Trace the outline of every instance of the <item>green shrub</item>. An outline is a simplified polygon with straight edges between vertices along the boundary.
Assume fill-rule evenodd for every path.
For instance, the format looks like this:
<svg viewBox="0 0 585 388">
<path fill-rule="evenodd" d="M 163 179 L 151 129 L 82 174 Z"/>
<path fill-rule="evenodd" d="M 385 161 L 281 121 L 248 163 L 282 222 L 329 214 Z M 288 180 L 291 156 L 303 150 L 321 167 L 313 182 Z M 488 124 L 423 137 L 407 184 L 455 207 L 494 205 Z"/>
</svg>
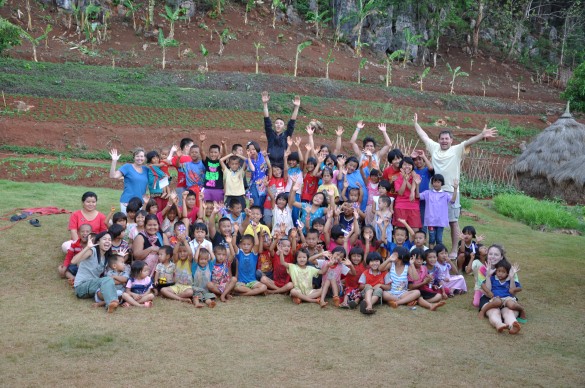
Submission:
<svg viewBox="0 0 585 388">
<path fill-rule="evenodd" d="M 465 175 L 461 174 L 460 191 L 462 195 L 474 199 L 487 199 L 492 198 L 499 194 L 521 194 L 521 191 L 516 188 L 515 186 L 498 183 L 491 181 L 487 181 L 472 179 L 468 179 Z"/>
<path fill-rule="evenodd" d="M 577 67 L 572 77 L 568 82 L 566 89 L 561 95 L 562 98 L 566 100 L 571 101 L 571 110 L 576 111 L 585 112 L 585 61 Z"/>
<path fill-rule="evenodd" d="M 528 196 L 520 194 L 501 194 L 494 198 L 495 210 L 504 215 L 524 223 L 532 227 L 538 227 L 545 226 L 549 228 L 563 228 L 585 230 L 585 225 L 579 223 L 577 217 L 567 210 L 561 203 L 550 201 L 540 201 Z"/>
<path fill-rule="evenodd" d="M 0 16 L 0 56 L 4 50 L 11 48 L 12 46 L 16 46 L 21 44 L 21 39 L 20 37 L 21 29 Z"/>
</svg>

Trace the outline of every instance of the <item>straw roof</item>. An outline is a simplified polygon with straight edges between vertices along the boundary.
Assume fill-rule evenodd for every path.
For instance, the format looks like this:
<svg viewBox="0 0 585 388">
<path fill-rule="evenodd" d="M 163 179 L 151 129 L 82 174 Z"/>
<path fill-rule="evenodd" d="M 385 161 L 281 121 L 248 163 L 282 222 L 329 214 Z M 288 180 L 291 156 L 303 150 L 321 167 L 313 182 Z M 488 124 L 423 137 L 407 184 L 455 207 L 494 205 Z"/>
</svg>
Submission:
<svg viewBox="0 0 585 388">
<path fill-rule="evenodd" d="M 558 189 L 583 191 L 585 184 L 585 125 L 581 124 L 574 119 L 569 110 L 569 103 L 564 114 L 555 122 L 538 135 L 533 141 L 526 146 L 526 150 L 517 158 L 511 168 L 517 174 L 520 188 L 528 194 L 538 197 L 545 197 L 562 193 Z M 575 202 L 576 197 L 572 194 L 570 202 Z M 564 198 L 569 199 L 564 195 L 560 195 Z"/>
</svg>

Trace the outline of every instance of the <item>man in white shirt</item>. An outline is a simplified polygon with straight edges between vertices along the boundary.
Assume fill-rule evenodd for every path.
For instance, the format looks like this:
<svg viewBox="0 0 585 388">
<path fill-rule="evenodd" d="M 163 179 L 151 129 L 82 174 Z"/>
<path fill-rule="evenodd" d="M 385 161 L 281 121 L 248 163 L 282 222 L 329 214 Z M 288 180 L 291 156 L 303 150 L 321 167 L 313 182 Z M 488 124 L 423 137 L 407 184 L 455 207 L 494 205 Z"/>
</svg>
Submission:
<svg viewBox="0 0 585 388">
<path fill-rule="evenodd" d="M 414 118 L 414 125 L 418 135 L 424 143 L 432 158 L 431 160 L 436 174 L 442 174 L 445 180 L 445 184 L 442 189 L 453 194 L 454 188 L 451 183 L 456 179 L 460 180 L 461 165 L 464 155 L 465 148 L 470 146 L 483 139 L 493 138 L 497 136 L 497 131 L 495 127 L 489 128 L 485 125 L 483 131 L 469 139 L 456 145 L 452 146 L 453 138 L 452 134 L 450 130 L 445 130 L 440 133 L 438 143 L 429 138 L 428 134 L 419 126 L 416 112 Z M 452 241 L 451 252 L 449 256 L 452 260 L 457 258 L 457 245 L 459 233 L 459 228 L 458 221 L 460 213 L 460 195 L 457 195 L 456 202 L 449 205 L 449 220 Z"/>
</svg>

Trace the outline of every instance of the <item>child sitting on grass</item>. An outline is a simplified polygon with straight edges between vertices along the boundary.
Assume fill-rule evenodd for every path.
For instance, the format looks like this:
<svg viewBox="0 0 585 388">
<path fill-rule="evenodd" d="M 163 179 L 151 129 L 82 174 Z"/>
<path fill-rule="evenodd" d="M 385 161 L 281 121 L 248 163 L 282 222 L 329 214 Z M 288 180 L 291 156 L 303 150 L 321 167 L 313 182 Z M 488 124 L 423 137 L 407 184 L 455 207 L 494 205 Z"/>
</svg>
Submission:
<svg viewBox="0 0 585 388">
<path fill-rule="evenodd" d="M 320 299 L 321 289 L 313 289 L 313 283 L 312 279 L 326 272 L 328 268 L 328 265 L 323 266 L 320 270 L 315 267 L 307 265 L 309 259 L 309 255 L 307 250 L 305 248 L 298 250 L 295 256 L 295 260 L 296 264 L 285 262 L 284 253 L 280 249 L 277 253 L 279 256 L 281 265 L 285 267 L 290 276 L 293 287 L 290 291 L 290 295 L 294 304 L 300 304 L 303 302 L 316 303 L 320 303 Z"/>
<path fill-rule="evenodd" d="M 452 297 L 457 294 L 465 294 L 467 291 L 467 286 L 464 277 L 458 274 L 457 267 L 449 262 L 448 252 L 445 246 L 441 244 L 437 244 L 434 249 L 437 254 L 437 263 L 436 265 L 437 275 L 436 275 L 440 282 L 440 284 L 449 289 L 448 296 Z"/>
<path fill-rule="evenodd" d="M 488 275 L 482 286 L 482 290 L 491 299 L 488 303 L 484 305 L 479 313 L 480 318 L 485 318 L 485 312 L 493 308 L 502 308 L 506 307 L 511 310 L 520 312 L 521 316 L 524 312 L 524 307 L 517 302 L 516 294 L 522 290 L 520 283 L 514 280 L 514 275 L 520 270 L 518 265 L 512 265 L 504 259 L 495 264 L 495 268 L 490 268 Z M 510 327 L 510 334 L 516 334 L 519 328 L 514 327 Z"/>
<path fill-rule="evenodd" d="M 471 259 L 471 253 L 477 253 L 477 244 L 485 239 L 485 235 L 480 235 L 476 237 L 476 229 L 472 226 L 465 226 L 459 236 L 457 259 L 457 268 L 460 273 L 467 265 Z"/>
<path fill-rule="evenodd" d="M 125 262 L 125 255 L 128 251 L 121 251 L 109 257 L 108 257 L 106 270 L 104 276 L 110 276 L 114 281 L 119 302 L 122 297 L 130 274 L 130 267 Z M 105 301 L 100 289 L 98 289 L 95 294 L 95 300 L 94 307 L 101 307 L 105 306 Z"/>
<path fill-rule="evenodd" d="M 212 269 L 211 280 L 207 285 L 207 288 L 217 296 L 219 297 L 222 302 L 226 302 L 230 299 L 233 299 L 231 293 L 236 285 L 237 279 L 232 275 L 231 266 L 233 259 L 233 250 L 231 246 L 231 242 L 232 236 L 230 235 L 225 237 L 225 238 L 229 245 L 229 252 L 224 246 L 220 245 L 215 246 L 214 249 L 215 261 Z"/>
<path fill-rule="evenodd" d="M 173 261 L 176 267 L 175 272 L 175 285 L 163 288 L 160 291 L 161 295 L 167 298 L 188 303 L 192 303 L 193 290 L 192 286 L 193 282 L 192 271 L 192 267 L 191 267 L 193 256 L 185 235 L 182 234 L 178 236 L 178 240 L 173 251 Z"/>
<path fill-rule="evenodd" d="M 193 267 L 193 301 L 194 307 L 199 308 L 203 307 L 206 305 L 211 308 L 216 307 L 215 294 L 209 291 L 207 287 L 212 278 L 212 272 L 214 264 L 212 260 L 211 253 L 205 248 L 199 245 L 195 254 L 194 261 L 198 264 Z"/>
<path fill-rule="evenodd" d="M 416 248 L 411 251 L 411 257 L 414 257 L 414 261 L 413 265 L 417 272 L 418 276 L 418 280 L 414 280 L 409 275 L 408 280 L 409 284 L 408 285 L 409 290 L 417 290 L 420 292 L 420 296 L 417 301 L 419 305 L 432 311 L 434 311 L 438 308 L 446 304 L 440 292 L 432 288 L 434 277 L 428 273 L 427 267 L 422 263 L 428 252 L 435 252 L 429 249 L 424 251 Z"/>
<path fill-rule="evenodd" d="M 173 252 L 173 248 L 169 245 L 165 245 L 160 248 L 158 253 L 159 261 L 155 269 L 155 274 L 154 281 L 155 287 L 154 291 L 155 295 L 158 295 L 161 289 L 167 287 L 175 285 L 175 279 L 176 265 L 172 261 Z"/>
<path fill-rule="evenodd" d="M 149 277 L 150 270 L 145 261 L 139 260 L 133 262 L 131 266 L 130 277 L 126 285 L 126 290 L 122 295 L 123 300 L 127 303 L 126 307 L 131 306 L 140 307 L 144 307 L 148 308 L 153 306 L 152 301 L 155 297 L 152 292 L 153 286 L 150 275 Z"/>
<path fill-rule="evenodd" d="M 66 278 L 71 286 L 73 286 L 75 280 L 75 276 L 78 268 L 77 265 L 71 264 L 71 261 L 73 257 L 83 250 L 84 247 L 86 246 L 92 232 L 91 225 L 87 224 L 81 224 L 78 229 L 78 240 L 72 243 L 70 247 L 68 248 L 67 253 L 63 262 L 58 268 L 59 273 L 62 278 Z"/>
<path fill-rule="evenodd" d="M 246 235 L 242 236 L 239 247 L 235 247 L 235 236 L 232 236 L 232 248 L 234 252 L 237 265 L 237 282 L 234 290 L 241 295 L 248 296 L 253 296 L 267 293 L 267 286 L 256 280 L 256 271 L 258 256 L 259 241 L 257 232 L 259 227 L 253 227 L 254 235 Z"/>
<path fill-rule="evenodd" d="M 373 306 L 383 299 L 383 292 L 390 289 L 390 279 L 387 277 L 388 273 L 387 271 L 380 271 L 380 267 L 382 263 L 382 256 L 377 252 L 370 252 L 366 258 L 366 263 L 369 268 L 363 272 L 359 279 L 359 287 L 362 292 L 361 296 L 362 300 L 360 304 L 360 312 L 367 315 L 373 314 L 377 311 L 373 309 Z"/>
</svg>

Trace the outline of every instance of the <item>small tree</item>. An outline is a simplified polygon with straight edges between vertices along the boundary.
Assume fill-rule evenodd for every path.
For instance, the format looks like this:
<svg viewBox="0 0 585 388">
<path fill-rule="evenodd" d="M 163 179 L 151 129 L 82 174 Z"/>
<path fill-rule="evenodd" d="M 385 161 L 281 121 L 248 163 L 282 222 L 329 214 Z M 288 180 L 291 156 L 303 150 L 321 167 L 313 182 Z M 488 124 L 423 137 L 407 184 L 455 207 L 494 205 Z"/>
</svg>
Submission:
<svg viewBox="0 0 585 388">
<path fill-rule="evenodd" d="M 319 1 L 315 2 L 316 6 L 316 10 L 308 12 L 307 17 L 307 21 L 314 24 L 315 30 L 315 35 L 317 39 L 320 39 L 322 30 L 324 26 L 330 21 L 331 21 L 331 17 L 328 16 L 330 10 L 326 10 L 320 13 L 319 10 L 318 2 Z"/>
<path fill-rule="evenodd" d="M 52 32 L 52 27 L 49 23 L 46 28 L 43 34 L 38 37 L 34 37 L 24 30 L 21 29 L 21 36 L 22 36 L 28 40 L 29 40 L 32 46 L 33 52 L 33 60 L 38 63 L 37 56 L 37 50 L 36 50 L 38 46 L 48 35 L 51 30 Z"/>
<path fill-rule="evenodd" d="M 207 57 L 209 53 L 208 51 L 202 43 L 200 46 L 200 49 L 201 53 L 205 60 L 205 70 L 207 73 L 208 69 L 208 62 Z"/>
<path fill-rule="evenodd" d="M 271 7 L 273 12 L 273 16 L 272 25 L 273 29 L 275 29 L 276 18 L 276 14 L 277 10 L 281 10 L 282 11 L 286 10 L 286 6 L 283 2 L 282 0 L 272 0 L 272 4 Z"/>
<path fill-rule="evenodd" d="M 321 58 L 318 58 L 322 61 L 325 62 L 326 66 L 326 70 L 325 77 L 327 79 L 329 79 L 329 65 L 335 61 L 335 59 L 336 58 L 332 57 L 332 49 L 330 49 L 326 58 L 325 59 Z"/>
<path fill-rule="evenodd" d="M 404 32 L 406 43 L 406 49 L 404 53 L 405 55 L 404 54 L 403 68 L 406 68 L 406 64 L 409 59 L 410 55 L 409 54 L 409 50 L 410 46 L 417 46 L 421 44 L 421 41 L 422 35 L 418 34 L 412 34 L 412 33 L 408 27 L 403 30 Z"/>
<path fill-rule="evenodd" d="M 461 67 L 459 66 L 454 69 L 453 70 L 449 63 L 447 63 L 447 67 L 452 76 L 452 80 L 450 82 L 451 87 L 450 92 L 450 94 L 454 94 L 454 86 L 456 78 L 462 76 L 469 76 L 469 74 L 465 72 L 460 71 Z"/>
<path fill-rule="evenodd" d="M 402 55 L 404 54 L 404 50 L 397 50 L 387 55 L 386 60 L 386 87 L 390 87 L 389 86 L 392 82 L 391 78 L 392 76 L 392 65 L 393 61 L 397 59 Z"/>
<path fill-rule="evenodd" d="M 364 68 L 364 67 L 367 62 L 367 58 L 362 58 L 360 61 L 358 69 L 358 84 L 362 83 L 361 82 L 361 69 Z"/>
<path fill-rule="evenodd" d="M 353 32 L 357 32 L 356 51 L 356 55 L 361 58 L 361 47 L 362 49 L 361 38 L 363 25 L 367 17 L 372 15 L 379 14 L 384 14 L 384 12 L 379 10 L 383 7 L 379 0 L 359 0 L 356 4 L 357 10 L 350 12 L 346 17 L 342 19 L 341 24 L 353 20 L 357 20 L 357 25 L 354 27 Z"/>
<path fill-rule="evenodd" d="M 3 51 L 10 48 L 21 44 L 21 28 L 13 24 L 4 18 L 0 17 L 0 56 Z"/>
<path fill-rule="evenodd" d="M 426 78 L 430 70 L 430 67 L 426 67 L 420 75 L 419 74 L 420 91 L 423 91 L 423 82 L 424 78 Z"/>
<path fill-rule="evenodd" d="M 260 58 L 259 53 L 259 49 L 264 48 L 264 46 L 259 42 L 254 42 L 255 52 L 256 52 L 255 61 L 255 73 L 258 74 L 259 72 L 259 62 Z"/>
<path fill-rule="evenodd" d="M 178 20 L 182 19 L 181 14 L 184 13 L 185 9 L 179 7 L 175 10 L 174 10 L 170 7 L 166 5 L 165 6 L 165 13 L 160 13 L 159 15 L 166 19 L 170 24 L 170 31 L 168 36 L 169 40 L 174 38 L 174 25 Z"/>
<path fill-rule="evenodd" d="M 162 48 L 163 55 L 162 60 L 162 69 L 165 69 L 166 65 L 166 48 L 169 47 L 176 47 L 179 45 L 177 41 L 169 36 L 165 38 L 163 32 L 162 28 L 159 30 L 158 43 Z"/>
<path fill-rule="evenodd" d="M 27 13 L 27 29 L 28 31 L 32 31 L 33 27 L 32 25 L 31 10 L 30 0 L 26 0 L 25 6 Z"/>
<path fill-rule="evenodd" d="M 247 26 L 248 22 L 248 14 L 255 5 L 256 4 L 255 0 L 247 0 L 245 10 L 245 12 L 244 22 Z"/>
<path fill-rule="evenodd" d="M 297 75 L 298 63 L 298 59 L 301 52 L 306 48 L 312 44 L 312 42 L 310 41 L 307 41 L 300 43 L 297 47 L 295 59 L 294 76 L 295 78 Z"/>
<path fill-rule="evenodd" d="M 154 16 L 155 0 L 148 0 L 148 8 L 147 17 L 145 25 L 145 30 L 148 31 L 153 24 L 154 26 Z"/>
<path fill-rule="evenodd" d="M 578 66 L 574 72 L 572 77 L 568 82 L 565 91 L 561 95 L 562 98 L 567 100 L 571 102 L 571 108 L 575 111 L 585 112 L 585 61 Z"/>
<path fill-rule="evenodd" d="M 134 31 L 138 30 L 137 29 L 136 18 L 136 14 L 137 10 L 141 7 L 142 4 L 134 4 L 132 0 L 124 0 L 123 5 L 127 10 L 126 16 L 131 16 L 132 18 Z"/>
</svg>

